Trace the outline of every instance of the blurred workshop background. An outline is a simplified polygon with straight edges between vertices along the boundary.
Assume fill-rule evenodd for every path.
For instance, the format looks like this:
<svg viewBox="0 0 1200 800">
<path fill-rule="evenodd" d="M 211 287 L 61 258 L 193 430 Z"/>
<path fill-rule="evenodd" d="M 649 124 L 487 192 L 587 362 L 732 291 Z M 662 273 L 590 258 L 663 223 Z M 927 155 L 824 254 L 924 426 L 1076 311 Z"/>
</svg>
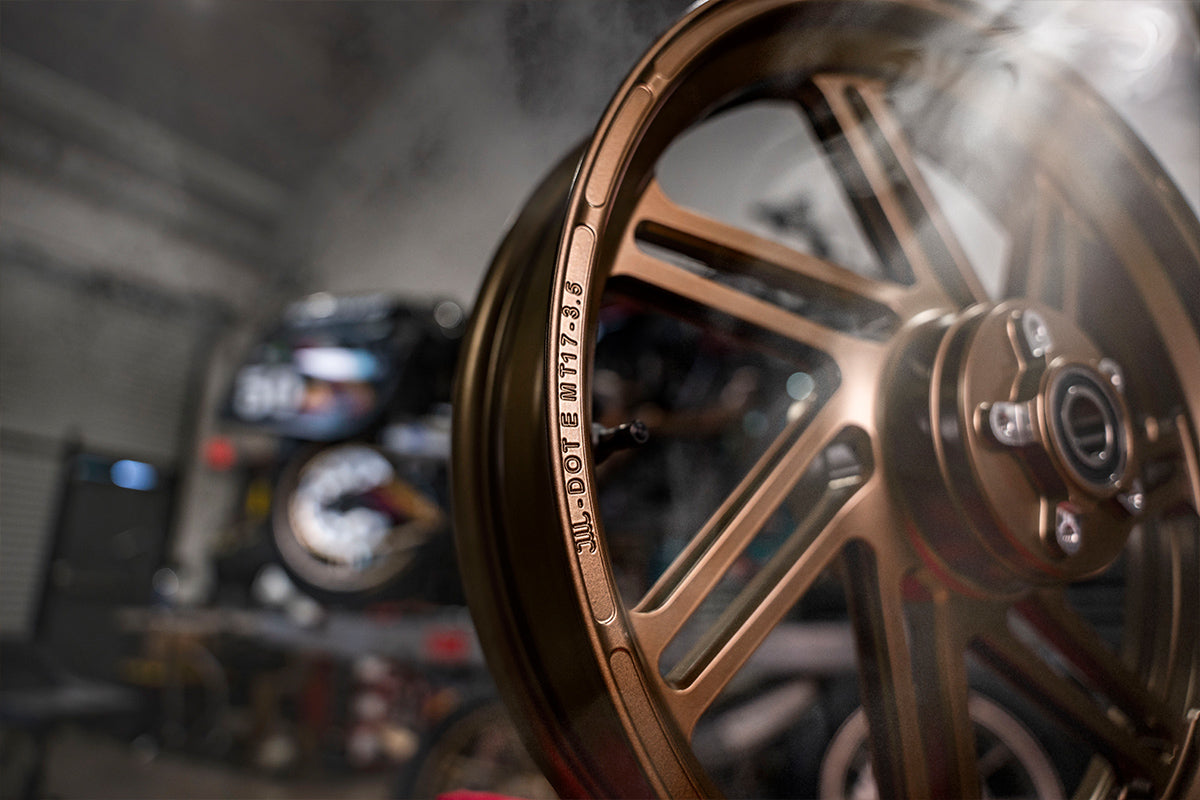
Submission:
<svg viewBox="0 0 1200 800">
<path fill-rule="evenodd" d="M 507 226 L 543 173 L 588 133 L 637 56 L 688 6 L 683 0 L 540 2 L 16 2 L 0 2 L 0 722 L 0 789 L 5 797 L 423 797 L 445 780 L 532 797 L 549 793 L 503 721 L 457 582 L 447 502 L 448 403 L 457 347 L 481 277 Z M 1200 209 L 1200 112 L 1194 7 L 1187 2 L 1040 2 L 1040 46 L 1088 68 L 1087 77 L 1128 119 Z M 490 734 L 468 763 L 446 759 L 437 741 Z M 400 553 L 379 553 L 398 528 L 407 539 Z"/>
</svg>

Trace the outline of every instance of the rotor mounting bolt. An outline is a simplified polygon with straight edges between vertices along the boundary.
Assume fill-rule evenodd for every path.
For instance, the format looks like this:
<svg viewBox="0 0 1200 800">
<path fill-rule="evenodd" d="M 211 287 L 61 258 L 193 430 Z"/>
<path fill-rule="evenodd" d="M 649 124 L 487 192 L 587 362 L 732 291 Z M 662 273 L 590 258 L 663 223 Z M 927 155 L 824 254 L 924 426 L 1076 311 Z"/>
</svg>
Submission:
<svg viewBox="0 0 1200 800">
<path fill-rule="evenodd" d="M 1065 504 L 1059 504 L 1056 510 L 1055 533 L 1055 541 L 1060 551 L 1067 556 L 1072 556 L 1080 551 L 1082 544 L 1082 524 L 1076 512 L 1070 507 Z"/>
<path fill-rule="evenodd" d="M 1145 507 L 1146 497 L 1144 489 L 1141 481 L 1135 479 L 1129 491 L 1118 495 L 1117 499 L 1130 514 L 1135 516 L 1141 513 Z"/>
<path fill-rule="evenodd" d="M 1099 372 L 1108 378 L 1114 389 L 1123 394 L 1125 389 L 1125 383 L 1123 371 L 1116 361 L 1110 358 L 1105 358 L 1100 360 L 1097 366 Z"/>
<path fill-rule="evenodd" d="M 1031 356 L 1035 358 L 1041 358 L 1048 354 L 1053 346 L 1053 341 L 1048 327 L 1042 315 L 1032 310 L 1026 310 L 1020 315 L 1019 326 L 1022 337 Z"/>
<path fill-rule="evenodd" d="M 1033 428 L 1031 411 L 1028 404 L 1001 401 L 992 404 L 987 411 L 989 426 L 994 438 L 1001 444 L 1012 447 L 1024 446 L 1033 443 L 1036 439 L 1036 434 Z"/>
</svg>

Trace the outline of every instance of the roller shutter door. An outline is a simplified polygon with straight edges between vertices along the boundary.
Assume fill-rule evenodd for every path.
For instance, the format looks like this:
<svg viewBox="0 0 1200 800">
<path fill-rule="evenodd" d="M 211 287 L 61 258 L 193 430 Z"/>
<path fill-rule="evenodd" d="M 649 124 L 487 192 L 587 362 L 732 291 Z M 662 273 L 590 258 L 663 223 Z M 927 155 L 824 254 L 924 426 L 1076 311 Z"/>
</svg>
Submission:
<svg viewBox="0 0 1200 800">
<path fill-rule="evenodd" d="M 81 442 L 84 448 L 176 466 L 183 457 L 192 423 L 193 405 L 216 315 L 209 309 L 140 286 L 42 263 L 5 248 L 0 257 L 0 632 L 26 633 L 43 571 L 61 483 L 61 458 L 69 440 Z"/>
</svg>

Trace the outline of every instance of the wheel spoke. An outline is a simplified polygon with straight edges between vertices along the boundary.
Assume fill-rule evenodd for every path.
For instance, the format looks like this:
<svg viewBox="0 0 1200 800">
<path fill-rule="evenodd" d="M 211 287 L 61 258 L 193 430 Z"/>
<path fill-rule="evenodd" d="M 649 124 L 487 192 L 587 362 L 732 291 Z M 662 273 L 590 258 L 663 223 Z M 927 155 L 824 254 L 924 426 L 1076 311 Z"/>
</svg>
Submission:
<svg viewBox="0 0 1200 800">
<path fill-rule="evenodd" d="M 1016 688 L 1087 739 L 1118 771 L 1126 781 L 1134 776 L 1147 779 L 1160 788 L 1170 776 L 1157 750 L 1130 730 L 1125 723 L 1111 716 L 1094 701 L 1093 697 L 1076 682 L 1058 672 L 1009 630 L 1003 617 L 997 617 L 973 639 L 972 649 Z"/>
<path fill-rule="evenodd" d="M 850 485 L 834 486 L 815 505 L 762 570 L 744 587 L 666 677 L 668 699 L 682 729 L 689 734 L 702 713 L 712 704 L 723 689 L 791 610 L 812 584 L 831 565 L 845 540 L 844 527 L 831 523 L 857 488 Z"/>
<path fill-rule="evenodd" d="M 801 103 L 845 188 L 849 200 L 891 279 L 906 283 L 915 282 L 919 288 L 946 296 L 961 307 L 986 299 L 986 294 L 949 224 L 920 173 L 913 150 L 889 106 L 882 84 L 866 79 L 836 75 L 820 75 L 802 92 Z"/>
<path fill-rule="evenodd" d="M 751 276 L 774 288 L 791 292 L 806 304 L 834 305 L 851 317 L 869 321 L 876 328 L 897 325 L 897 315 L 905 317 L 918 307 L 907 301 L 913 295 L 906 287 L 861 276 L 854 271 L 688 209 L 672 201 L 653 179 L 643 191 L 627 231 L 634 241 L 660 247 L 694 260 L 720 272 Z"/>
<path fill-rule="evenodd" d="M 1015 225 L 1006 296 L 1035 298 L 1051 306 L 1062 310 L 1073 319 L 1078 319 L 1083 263 L 1083 244 L 1079 235 L 1083 225 L 1071 211 L 1068 203 L 1043 175 L 1033 177 L 1033 198 L 1018 209 L 1023 218 Z"/>
<path fill-rule="evenodd" d="M 657 658 L 668 641 L 672 638 L 785 499 L 845 424 L 834 405 L 826 403 L 814 416 L 801 417 L 787 426 L 688 545 L 674 560 L 636 608 L 639 635 L 644 650 Z"/>
<path fill-rule="evenodd" d="M 1186 416 L 1181 414 L 1164 423 L 1153 419 L 1145 425 L 1146 431 L 1137 444 L 1142 466 L 1142 474 L 1146 477 L 1144 502 L 1141 512 L 1144 517 L 1151 518 L 1174 513 L 1190 508 L 1191 513 L 1200 513 L 1200 457 L 1192 438 L 1191 426 Z"/>
<path fill-rule="evenodd" d="M 1155 697 L 1164 698 L 1171 708 L 1196 704 L 1190 695 L 1188 675 L 1192 669 L 1200 643 L 1200 637 L 1189 622 L 1196 608 L 1200 608 L 1200 522 L 1194 516 L 1172 515 L 1147 522 L 1134 532 L 1134 544 L 1126 571 L 1128 580 L 1126 617 L 1135 620 L 1169 620 L 1169 624 L 1141 625 L 1130 631 L 1126 648 L 1143 683 Z"/>
<path fill-rule="evenodd" d="M 916 684 L 918 703 L 923 726 L 921 730 L 928 761 L 933 796 L 978 797 L 981 789 L 973 729 L 968 708 L 968 684 L 965 656 L 965 641 L 952 616 L 950 595 L 943 588 L 927 597 L 918 592 L 908 604 L 908 616 L 912 655 L 917 676 Z"/>
<path fill-rule="evenodd" d="M 1195 434 L 1187 417 L 1181 414 L 1176 418 L 1174 427 L 1178 438 L 1182 457 L 1183 479 L 1187 485 L 1186 493 L 1187 499 L 1195 513 L 1200 514 L 1200 451 L 1197 450 Z"/>
<path fill-rule="evenodd" d="M 827 564 L 840 540 L 827 531 L 831 520 L 862 481 L 862 476 L 847 477 L 816 463 L 839 436 L 845 424 L 844 413 L 837 403 L 827 403 L 813 416 L 798 419 L 788 426 L 682 553 L 673 562 L 630 615 L 640 648 L 650 662 L 657 664 L 665 650 L 800 481 L 816 467 L 824 486 L 818 500 L 769 562 L 681 660 L 669 680 L 674 688 L 682 726 L 687 729 Z"/>
<path fill-rule="evenodd" d="M 1077 675 L 1113 702 L 1125 718 L 1147 734 L 1162 734 L 1174 737 L 1180 732 L 1172 729 L 1174 723 L 1164 705 L 1147 691 L 1141 678 L 1121 663 L 1118 655 L 1110 650 L 1097 634 L 1075 611 L 1068 607 L 1061 592 L 1044 591 L 1031 596 L 1017 605 L 1017 610 L 1041 637 L 1052 646 Z"/>
<path fill-rule="evenodd" d="M 858 542 L 846 548 L 842 563 L 851 613 L 857 639 L 863 705 L 869 721 L 873 767 L 883 797 L 979 797 L 980 787 L 973 732 L 969 713 L 964 641 L 952 619 L 948 593 L 930 593 L 911 580 L 905 580 L 889 547 L 877 552 Z"/>
<path fill-rule="evenodd" d="M 733 336 L 753 342 L 762 340 L 762 335 L 784 342 L 785 356 L 796 356 L 793 342 L 827 354 L 837 354 L 839 361 L 874 361 L 878 359 L 879 344 L 842 332 L 727 285 L 695 273 L 643 252 L 634 245 L 624 248 L 614 264 L 609 285 L 610 290 L 655 306 L 707 328 L 715 328 Z M 713 312 L 733 321 L 733 328 L 713 317 Z"/>
</svg>

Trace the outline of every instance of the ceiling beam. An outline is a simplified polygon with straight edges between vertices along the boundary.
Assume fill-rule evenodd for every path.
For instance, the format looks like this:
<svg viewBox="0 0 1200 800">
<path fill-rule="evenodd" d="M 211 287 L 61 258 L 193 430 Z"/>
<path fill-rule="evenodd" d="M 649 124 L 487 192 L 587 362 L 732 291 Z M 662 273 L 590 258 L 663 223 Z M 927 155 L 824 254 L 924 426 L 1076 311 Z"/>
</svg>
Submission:
<svg viewBox="0 0 1200 800">
<path fill-rule="evenodd" d="M 289 193 L 279 184 L 199 146 L 28 59 L 6 49 L 0 52 L 4 67 L 0 74 L 0 99 L 6 116 L 14 114 L 42 125 L 65 140 L 75 142 L 124 163 L 155 178 L 185 190 L 216 205 L 247 216 L 259 224 L 274 226 L 289 209 Z"/>
</svg>

